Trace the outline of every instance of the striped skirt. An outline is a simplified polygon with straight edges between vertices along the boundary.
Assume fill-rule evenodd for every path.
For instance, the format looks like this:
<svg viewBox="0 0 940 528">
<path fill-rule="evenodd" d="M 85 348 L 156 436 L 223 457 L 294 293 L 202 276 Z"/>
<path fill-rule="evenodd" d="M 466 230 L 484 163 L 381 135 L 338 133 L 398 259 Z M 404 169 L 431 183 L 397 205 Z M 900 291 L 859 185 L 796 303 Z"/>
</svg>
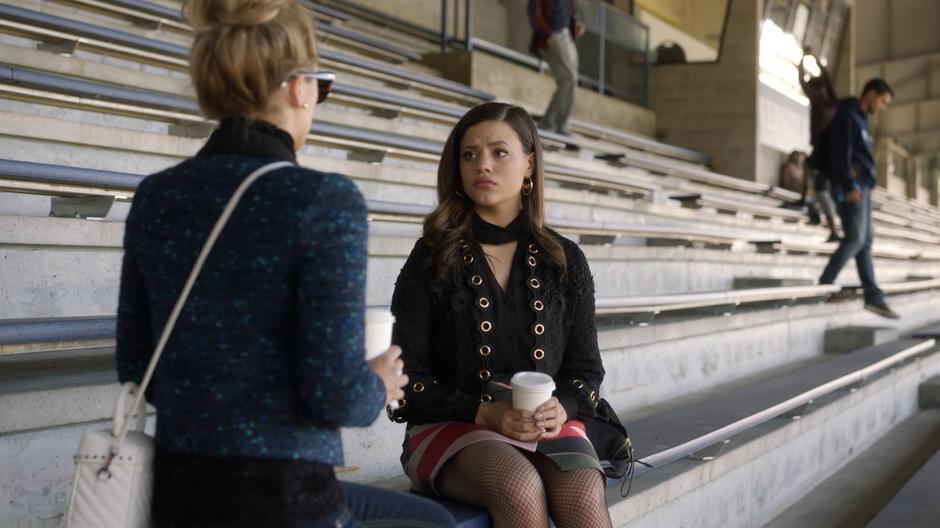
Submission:
<svg viewBox="0 0 940 528">
<path fill-rule="evenodd" d="M 587 436 L 583 422 L 572 420 L 564 424 L 559 435 L 554 438 L 537 442 L 522 442 L 507 437 L 483 426 L 464 422 L 446 422 L 408 427 L 406 434 L 402 459 L 403 468 L 411 481 L 412 489 L 422 493 L 440 495 L 433 484 L 440 470 L 449 459 L 462 449 L 479 441 L 494 440 L 510 444 L 522 450 L 544 454 L 563 471 L 590 468 L 596 469 L 603 474 L 603 470 L 593 446 Z"/>
</svg>

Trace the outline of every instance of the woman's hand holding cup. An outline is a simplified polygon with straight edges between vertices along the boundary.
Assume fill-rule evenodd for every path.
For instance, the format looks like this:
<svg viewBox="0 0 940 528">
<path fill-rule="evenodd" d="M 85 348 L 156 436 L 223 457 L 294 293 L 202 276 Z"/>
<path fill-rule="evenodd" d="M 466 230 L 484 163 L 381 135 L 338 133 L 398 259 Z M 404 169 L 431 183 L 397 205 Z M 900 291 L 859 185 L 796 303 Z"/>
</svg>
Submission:
<svg viewBox="0 0 940 528">
<path fill-rule="evenodd" d="M 401 348 L 397 346 L 392 346 L 383 353 L 372 359 L 368 360 L 368 366 L 374 373 L 380 377 L 386 389 L 386 405 L 398 400 L 404 398 L 404 392 L 402 388 L 408 383 L 408 376 L 403 373 L 404 363 L 400 357 L 402 352 Z"/>
<path fill-rule="evenodd" d="M 523 409 L 514 409 L 510 401 L 498 401 L 490 403 L 481 404 L 477 411 L 476 423 L 492 429 L 509 438 L 525 442 L 531 442 L 539 440 L 545 431 L 536 424 L 535 412 Z"/>
<path fill-rule="evenodd" d="M 539 406 L 534 413 L 534 418 L 538 427 L 544 431 L 540 438 L 545 439 L 554 438 L 560 433 L 562 425 L 567 421 L 567 412 L 556 397 L 551 397 L 549 400 Z"/>
</svg>

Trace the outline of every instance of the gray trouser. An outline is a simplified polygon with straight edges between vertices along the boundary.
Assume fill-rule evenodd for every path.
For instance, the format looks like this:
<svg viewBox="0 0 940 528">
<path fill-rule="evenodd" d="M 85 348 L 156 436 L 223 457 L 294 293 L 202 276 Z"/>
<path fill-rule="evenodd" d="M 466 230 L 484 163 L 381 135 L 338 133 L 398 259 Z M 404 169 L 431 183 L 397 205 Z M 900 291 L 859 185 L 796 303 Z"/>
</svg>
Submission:
<svg viewBox="0 0 940 528">
<path fill-rule="evenodd" d="M 543 129 L 551 130 L 563 134 L 570 134 L 569 120 L 574 100 L 577 84 L 578 66 L 578 54 L 575 42 L 567 28 L 560 31 L 553 33 L 547 48 L 540 50 L 541 57 L 548 65 L 556 79 L 556 89 L 548 107 L 540 124 Z"/>
</svg>

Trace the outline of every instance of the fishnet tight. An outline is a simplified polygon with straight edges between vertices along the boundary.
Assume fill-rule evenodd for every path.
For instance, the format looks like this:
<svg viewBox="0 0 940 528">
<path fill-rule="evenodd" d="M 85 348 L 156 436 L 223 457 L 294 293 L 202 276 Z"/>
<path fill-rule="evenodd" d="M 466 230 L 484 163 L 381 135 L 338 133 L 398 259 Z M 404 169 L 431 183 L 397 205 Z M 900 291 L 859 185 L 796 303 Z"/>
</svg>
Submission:
<svg viewBox="0 0 940 528">
<path fill-rule="evenodd" d="M 513 446 L 499 441 L 483 441 L 465 447 L 447 462 L 437 477 L 436 486 L 442 495 L 486 509 L 491 515 L 494 528 L 549 527 L 549 515 L 558 528 L 609 528 L 611 524 L 605 498 L 605 483 L 601 474 L 594 469 L 582 469 L 564 472 L 545 456 L 537 453 L 524 453 Z"/>
</svg>

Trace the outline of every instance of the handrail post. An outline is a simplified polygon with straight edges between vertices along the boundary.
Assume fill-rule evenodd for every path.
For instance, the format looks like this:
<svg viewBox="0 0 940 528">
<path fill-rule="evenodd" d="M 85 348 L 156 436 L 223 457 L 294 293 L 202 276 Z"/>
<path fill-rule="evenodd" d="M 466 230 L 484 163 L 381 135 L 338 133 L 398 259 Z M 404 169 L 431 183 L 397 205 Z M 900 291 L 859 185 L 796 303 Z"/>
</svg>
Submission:
<svg viewBox="0 0 940 528">
<path fill-rule="evenodd" d="M 597 91 L 603 95 L 605 90 L 606 64 L 606 40 L 607 36 L 606 25 L 606 16 L 607 6 L 599 3 L 598 18 L 599 29 L 598 34 L 599 45 L 598 56 L 598 86 Z"/>
<path fill-rule="evenodd" d="M 466 8 L 465 21 L 465 27 L 466 47 L 468 52 L 473 51 L 473 0 L 466 0 L 465 4 Z"/>
<path fill-rule="evenodd" d="M 448 0 L 441 0 L 441 22 L 440 45 L 442 54 L 447 52 L 447 34 L 448 12 Z"/>
<path fill-rule="evenodd" d="M 651 61 L 650 38 L 649 26 L 645 26 L 644 65 L 645 74 L 644 87 L 644 99 L 643 103 L 645 107 L 650 108 L 651 86 Z"/>
</svg>

